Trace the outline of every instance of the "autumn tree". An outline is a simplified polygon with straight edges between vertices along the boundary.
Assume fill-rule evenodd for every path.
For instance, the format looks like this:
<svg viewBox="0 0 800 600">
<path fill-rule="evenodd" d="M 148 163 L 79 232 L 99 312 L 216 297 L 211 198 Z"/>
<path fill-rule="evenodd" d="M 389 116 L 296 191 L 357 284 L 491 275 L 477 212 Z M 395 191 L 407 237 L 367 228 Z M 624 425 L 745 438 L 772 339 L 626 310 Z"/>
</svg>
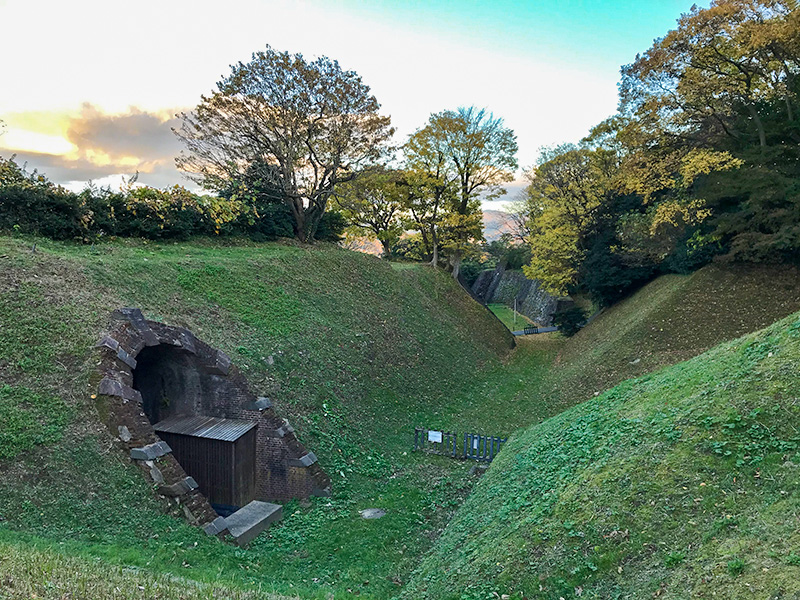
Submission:
<svg viewBox="0 0 800 600">
<path fill-rule="evenodd" d="M 531 249 L 531 263 L 523 268 L 527 276 L 540 280 L 544 289 L 558 295 L 565 294 L 576 284 L 576 278 L 584 252 L 583 240 L 596 212 L 609 191 L 613 189 L 612 180 L 616 172 L 615 154 L 606 151 L 566 144 L 543 151 L 538 165 L 528 176 L 530 183 L 527 189 L 528 225 L 530 232 L 528 239 Z"/>
<path fill-rule="evenodd" d="M 273 168 L 260 172 L 275 178 L 269 183 L 279 189 L 293 216 L 296 237 L 302 241 L 311 241 L 338 183 L 351 180 L 359 170 L 378 159 L 385 152 L 385 145 L 393 133 L 389 118 L 379 114 L 379 104 L 356 72 L 343 70 L 336 61 L 324 56 L 309 62 L 302 55 L 279 52 L 267 46 L 266 50 L 254 53 L 250 62 L 232 66 L 230 74 L 222 79 L 210 96 L 203 96 L 200 103 L 192 112 L 181 114 L 182 124 L 175 132 L 187 148 L 175 162 L 193 180 L 213 191 L 230 190 L 231 182 L 243 179 L 254 164 L 264 164 Z"/>
<path fill-rule="evenodd" d="M 430 257 L 431 265 L 435 267 L 439 264 L 441 245 L 441 231 L 445 214 L 454 207 L 458 197 L 456 178 L 449 161 L 445 146 L 440 139 L 423 129 L 412 134 L 404 147 L 405 167 L 403 204 L 407 214 L 406 228 L 419 231 L 423 246 Z"/>
<path fill-rule="evenodd" d="M 361 173 L 354 179 L 341 185 L 337 190 L 336 203 L 349 224 L 349 231 L 380 242 L 384 256 L 389 256 L 394 245 L 399 239 L 403 231 L 401 217 L 403 209 L 403 194 L 402 173 L 379 167 L 373 167 Z"/>
<path fill-rule="evenodd" d="M 501 184 L 512 181 L 517 164 L 516 158 L 517 146 L 515 133 L 505 126 L 503 121 L 484 109 L 460 107 L 456 110 L 447 110 L 430 116 L 427 124 L 412 135 L 406 147 L 406 155 L 411 167 L 440 182 L 442 189 L 454 185 L 457 196 L 446 216 L 448 226 L 455 234 L 447 241 L 454 278 L 458 277 L 461 260 L 470 244 L 482 238 L 480 198 L 489 199 L 506 193 Z"/>
<path fill-rule="evenodd" d="M 657 135 L 666 135 L 692 141 L 710 143 L 721 135 L 744 141 L 752 135 L 763 149 L 768 143 L 764 119 L 771 102 L 777 100 L 784 105 L 786 122 L 794 122 L 797 99 L 796 78 L 800 70 L 800 15 L 794 0 L 714 0 L 707 9 L 695 6 L 679 20 L 678 27 L 659 40 L 633 63 L 623 68 L 621 104 L 623 112 L 635 116 L 644 128 Z"/>
</svg>

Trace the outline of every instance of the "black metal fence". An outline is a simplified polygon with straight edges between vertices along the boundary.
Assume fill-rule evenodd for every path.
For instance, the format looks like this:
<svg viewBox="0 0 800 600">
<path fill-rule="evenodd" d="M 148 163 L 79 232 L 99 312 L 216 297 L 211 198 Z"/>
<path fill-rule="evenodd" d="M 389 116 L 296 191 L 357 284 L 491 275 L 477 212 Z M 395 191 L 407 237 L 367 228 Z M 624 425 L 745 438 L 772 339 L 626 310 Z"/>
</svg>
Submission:
<svg viewBox="0 0 800 600">
<path fill-rule="evenodd" d="M 543 327 L 539 327 L 534 325 L 528 325 L 523 329 L 518 331 L 512 332 L 516 335 L 529 335 L 536 334 L 553 332 L 558 331 L 558 328 L 554 326 Z"/>
<path fill-rule="evenodd" d="M 420 450 L 429 453 L 456 457 L 458 456 L 457 443 L 457 434 L 454 432 L 434 431 L 430 431 L 426 429 L 416 428 L 415 430 L 414 451 Z"/>
<path fill-rule="evenodd" d="M 474 433 L 464 433 L 460 439 L 456 432 L 449 432 L 415 428 L 414 443 L 414 451 L 420 451 L 462 459 L 474 460 L 484 462 L 491 462 L 508 439 L 495 436 L 490 436 Z"/>
</svg>

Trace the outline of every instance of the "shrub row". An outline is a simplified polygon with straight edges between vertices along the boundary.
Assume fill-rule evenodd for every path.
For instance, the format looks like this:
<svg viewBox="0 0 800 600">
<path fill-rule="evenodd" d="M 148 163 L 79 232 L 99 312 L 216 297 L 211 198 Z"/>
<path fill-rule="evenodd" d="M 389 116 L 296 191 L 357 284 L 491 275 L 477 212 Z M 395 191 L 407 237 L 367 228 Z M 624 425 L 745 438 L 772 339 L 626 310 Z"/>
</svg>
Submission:
<svg viewBox="0 0 800 600">
<path fill-rule="evenodd" d="M 78 194 L 54 184 L 36 172 L 29 173 L 13 161 L 0 158 L 0 231 L 14 231 L 40 235 L 57 240 L 93 241 L 104 236 L 183 240 L 193 236 L 243 235 L 259 241 L 294 236 L 292 215 L 286 205 L 272 198 L 266 200 L 252 197 L 241 199 L 195 194 L 179 185 L 163 190 L 147 187 L 131 187 L 115 192 L 107 188 L 88 187 Z M 317 239 L 336 241 L 340 239 L 344 226 L 343 219 L 336 212 L 324 215 L 318 231 Z"/>
</svg>

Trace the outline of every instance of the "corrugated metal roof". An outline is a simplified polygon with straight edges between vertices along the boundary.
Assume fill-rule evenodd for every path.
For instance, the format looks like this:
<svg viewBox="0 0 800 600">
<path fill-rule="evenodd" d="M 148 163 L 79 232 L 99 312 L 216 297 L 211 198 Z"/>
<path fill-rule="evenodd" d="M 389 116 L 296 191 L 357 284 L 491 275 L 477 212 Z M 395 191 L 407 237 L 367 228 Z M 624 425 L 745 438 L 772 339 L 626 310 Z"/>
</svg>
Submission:
<svg viewBox="0 0 800 600">
<path fill-rule="evenodd" d="M 256 426 L 256 422 L 244 420 L 226 419 L 203 416 L 173 416 L 154 424 L 155 431 L 231 442 L 235 441 Z"/>
</svg>

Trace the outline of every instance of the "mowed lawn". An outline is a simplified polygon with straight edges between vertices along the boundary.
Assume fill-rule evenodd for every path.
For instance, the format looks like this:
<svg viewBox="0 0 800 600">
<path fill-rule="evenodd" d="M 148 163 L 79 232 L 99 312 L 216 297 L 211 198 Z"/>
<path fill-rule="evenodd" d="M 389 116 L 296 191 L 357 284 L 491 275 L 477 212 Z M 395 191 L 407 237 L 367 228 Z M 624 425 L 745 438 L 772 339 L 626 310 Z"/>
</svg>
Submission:
<svg viewBox="0 0 800 600">
<path fill-rule="evenodd" d="M 510 331 L 515 331 L 523 329 L 526 325 L 535 324 L 533 320 L 522 314 L 500 303 L 491 303 L 486 305 Z"/>
</svg>

